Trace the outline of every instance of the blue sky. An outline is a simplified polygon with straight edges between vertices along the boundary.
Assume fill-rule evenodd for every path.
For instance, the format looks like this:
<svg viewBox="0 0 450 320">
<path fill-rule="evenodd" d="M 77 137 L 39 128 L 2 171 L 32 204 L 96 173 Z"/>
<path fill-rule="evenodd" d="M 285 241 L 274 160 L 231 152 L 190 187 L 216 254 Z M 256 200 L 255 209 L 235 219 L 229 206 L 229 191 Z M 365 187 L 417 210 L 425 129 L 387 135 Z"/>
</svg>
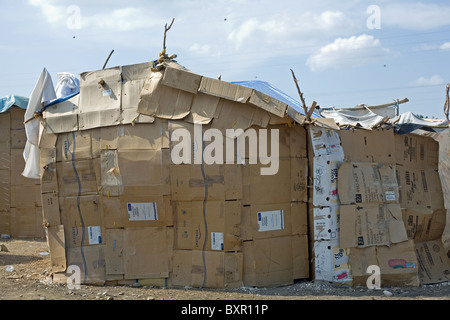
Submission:
<svg viewBox="0 0 450 320">
<path fill-rule="evenodd" d="M 298 94 L 289 69 L 294 70 L 307 103 L 317 102 L 322 107 L 351 107 L 361 104 L 373 105 L 392 102 L 396 99 L 407 98 L 411 101 L 400 106 L 400 112 L 410 111 L 429 117 L 443 118 L 446 85 L 450 80 L 450 3 L 446 1 L 387 1 L 383 0 L 361 1 L 353 0 L 337 1 L 269 0 L 251 1 L 247 0 L 115 1 L 1 0 L 0 5 L 1 40 L 0 45 L 0 97 L 12 94 L 29 96 L 44 66 L 50 72 L 56 86 L 58 72 L 71 72 L 78 76 L 82 72 L 101 69 L 110 52 L 114 50 L 107 67 L 145 62 L 156 59 L 162 48 L 164 25 L 175 18 L 173 26 L 167 35 L 167 50 L 169 54 L 177 54 L 179 63 L 194 72 L 215 78 L 220 74 L 225 81 L 265 80 L 299 101 Z"/>
</svg>

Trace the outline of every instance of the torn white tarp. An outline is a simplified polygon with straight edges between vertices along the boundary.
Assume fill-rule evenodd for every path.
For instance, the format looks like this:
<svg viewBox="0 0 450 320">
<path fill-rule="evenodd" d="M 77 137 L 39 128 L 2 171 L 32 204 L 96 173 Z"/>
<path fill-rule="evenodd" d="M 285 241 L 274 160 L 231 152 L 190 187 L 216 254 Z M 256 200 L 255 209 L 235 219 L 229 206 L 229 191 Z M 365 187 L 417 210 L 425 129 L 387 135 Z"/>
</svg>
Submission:
<svg viewBox="0 0 450 320">
<path fill-rule="evenodd" d="M 25 167 L 22 175 L 28 178 L 40 179 L 39 154 L 38 142 L 39 138 L 39 119 L 35 117 L 36 111 L 42 109 L 44 103 L 56 98 L 56 95 L 51 76 L 48 71 L 44 68 L 30 96 L 26 111 L 24 116 L 25 128 L 27 139 L 26 145 L 24 149 L 23 155 L 25 162 Z"/>
<path fill-rule="evenodd" d="M 420 118 L 414 114 L 410 112 L 406 112 L 398 116 L 391 121 L 393 125 L 394 129 L 397 134 L 406 134 L 418 129 L 421 129 L 426 131 L 437 132 L 441 132 L 446 130 L 449 125 L 449 121 L 445 120 L 432 121 Z"/>
<path fill-rule="evenodd" d="M 66 72 L 60 72 L 62 73 L 57 73 L 58 79 L 55 90 L 56 96 L 58 98 L 62 98 L 73 95 L 74 94 L 79 92 L 80 90 L 80 80 L 76 78 L 76 76 L 70 73 Z"/>
<path fill-rule="evenodd" d="M 328 118 L 333 118 L 338 125 L 340 126 L 351 125 L 349 126 L 368 128 L 372 128 L 384 122 L 386 118 L 375 113 L 370 110 L 366 109 L 350 110 L 338 110 L 333 108 L 328 110 L 321 110 L 321 116 Z"/>
</svg>

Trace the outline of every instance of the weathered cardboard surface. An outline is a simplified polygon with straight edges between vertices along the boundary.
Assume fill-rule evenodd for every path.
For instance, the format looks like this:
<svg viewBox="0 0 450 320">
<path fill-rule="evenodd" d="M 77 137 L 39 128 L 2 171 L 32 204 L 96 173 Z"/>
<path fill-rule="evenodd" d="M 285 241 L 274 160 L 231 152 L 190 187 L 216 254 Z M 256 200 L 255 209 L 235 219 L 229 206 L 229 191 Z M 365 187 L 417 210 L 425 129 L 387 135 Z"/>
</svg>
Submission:
<svg viewBox="0 0 450 320">
<path fill-rule="evenodd" d="M 244 272 L 243 276 L 244 286 L 268 287 L 282 285 L 288 285 L 293 283 L 294 277 L 294 267 L 292 246 L 293 244 L 291 236 L 273 237 L 269 239 L 261 239 L 243 242 L 244 266 Z"/>
<path fill-rule="evenodd" d="M 366 130 L 353 130 L 340 130 L 339 135 L 345 156 L 345 160 L 349 162 L 364 162 L 387 163 L 396 163 L 395 156 L 394 130 L 390 129 L 380 130 L 382 129 Z"/>
<path fill-rule="evenodd" d="M 355 163 L 345 162 L 340 165 L 338 176 L 340 177 L 338 181 L 339 199 L 341 204 L 389 203 L 399 203 L 399 187 L 397 182 L 395 165 L 391 165 L 372 163 Z"/>
<path fill-rule="evenodd" d="M 313 220 L 311 228 L 313 234 L 313 238 L 315 241 L 324 240 L 335 240 L 339 239 L 340 233 L 340 205 L 332 205 L 328 207 L 316 207 L 312 208 Z"/>
<path fill-rule="evenodd" d="M 166 86 L 178 89 L 189 92 L 194 94 L 197 93 L 201 80 L 202 76 L 193 73 L 182 69 L 174 68 L 169 67 L 164 70 L 164 74 L 161 83 Z"/>
<path fill-rule="evenodd" d="M 414 248 L 414 242 L 410 240 L 388 246 L 372 246 L 365 248 L 352 248 L 350 252 L 349 262 L 354 286 L 361 285 L 366 287 L 367 280 L 370 275 L 367 271 L 367 268 L 372 265 L 379 266 L 381 275 L 381 286 L 420 286 L 418 271 L 419 267 Z"/>
<path fill-rule="evenodd" d="M 370 205 L 342 205 L 340 208 L 340 229 L 341 233 L 340 240 L 340 245 L 347 248 L 387 245 L 402 242 L 408 240 L 405 227 L 402 218 L 402 213 L 400 205 L 396 204 L 374 204 Z"/>
<path fill-rule="evenodd" d="M 64 226 L 67 247 L 86 247 L 103 243 L 104 227 L 102 209 L 101 197 L 97 195 L 86 195 L 88 196 L 74 197 L 70 197 L 60 198 L 61 221 Z"/>
<path fill-rule="evenodd" d="M 124 236 L 124 249 L 125 253 L 124 260 L 125 279 L 156 278 L 168 277 L 169 273 L 169 255 L 167 243 L 167 232 L 165 227 L 146 227 L 144 228 L 131 228 L 125 229 Z"/>
<path fill-rule="evenodd" d="M 170 87 L 162 84 L 164 73 L 162 72 L 152 72 L 150 76 L 146 78 L 141 91 L 139 101 L 136 112 L 155 117 L 166 119 L 181 119 L 185 117 L 189 114 L 194 94 L 189 92 Z"/>
<path fill-rule="evenodd" d="M 242 167 L 243 191 L 244 191 L 243 198 L 244 204 L 264 204 L 284 202 L 295 201 L 307 201 L 307 186 L 308 164 L 306 158 L 290 158 L 279 158 L 279 168 L 277 173 L 273 175 L 261 175 L 261 169 L 267 165 L 257 164 L 248 164 Z"/>
<path fill-rule="evenodd" d="M 269 124 L 270 116 L 268 112 L 250 105 L 224 99 L 221 99 L 218 104 L 214 118 L 211 123 L 211 128 L 220 130 L 225 136 L 227 133 L 227 129 L 233 129 L 235 130 L 240 129 L 245 130 L 255 125 L 264 128 Z"/>
<path fill-rule="evenodd" d="M 422 284 L 430 284 L 448 281 L 450 280 L 450 260 L 446 253 L 443 245 L 440 239 L 435 240 L 419 242 L 415 244 L 415 251 L 418 260 L 419 276 Z"/>
<path fill-rule="evenodd" d="M 11 208 L 10 215 L 10 221 L 11 237 L 19 238 L 20 237 L 45 237 L 45 231 L 43 226 L 42 207 L 32 207 L 24 208 L 18 207 L 20 208 Z"/>
<path fill-rule="evenodd" d="M 404 135 L 395 135 L 396 162 L 401 165 L 419 168 L 430 168 L 437 169 L 439 161 L 439 143 L 433 139 L 429 137 L 412 134 L 408 134 Z"/>
<path fill-rule="evenodd" d="M 292 236 L 293 265 L 293 280 L 300 279 L 306 279 L 310 277 L 309 257 L 308 240 L 308 234 L 296 234 Z"/>
<path fill-rule="evenodd" d="M 397 166 L 397 176 L 399 185 L 401 186 L 400 190 L 400 202 L 402 208 L 423 209 L 437 209 L 444 208 L 444 201 L 441 182 L 440 181 L 439 173 L 437 169 L 424 168 L 405 166 Z"/>
<path fill-rule="evenodd" d="M 235 164 L 213 165 L 195 165 L 170 165 L 171 188 L 172 200 L 179 201 L 203 201 L 207 195 L 207 201 L 236 200 L 242 199 L 242 177 L 240 174 L 240 166 Z"/>
<path fill-rule="evenodd" d="M 322 127 L 314 126 L 309 126 L 309 132 L 310 140 L 314 156 L 330 155 L 334 154 L 343 159 L 344 154 L 338 132 L 334 130 Z"/>
<path fill-rule="evenodd" d="M 177 249 L 203 250 L 212 251 L 239 251 L 241 248 L 241 228 L 242 206 L 241 201 L 212 201 L 204 203 L 201 201 L 192 201 L 188 202 L 182 201 L 175 202 L 176 212 L 176 226 L 175 245 Z"/>
<path fill-rule="evenodd" d="M 57 226 L 61 225 L 60 212 L 59 201 L 57 193 L 45 193 L 41 194 L 41 199 L 43 215 L 43 221 L 44 225 L 48 228 L 52 226 Z"/>
<path fill-rule="evenodd" d="M 313 181 L 312 202 L 314 206 L 327 206 L 340 204 L 338 190 L 338 173 L 343 161 L 343 157 L 338 154 L 334 154 L 328 155 L 317 156 L 313 158 L 312 171 L 310 175 Z"/>
<path fill-rule="evenodd" d="M 57 187 L 53 190 L 45 189 L 45 191 L 50 192 L 58 190 L 60 196 L 73 196 L 95 194 L 98 192 L 97 184 L 96 171 L 94 167 L 94 160 L 79 160 L 77 161 L 73 161 L 56 162 L 56 170 L 54 173 L 58 172 L 57 177 Z M 49 176 L 44 178 L 50 179 Z M 43 176 L 42 180 L 44 180 Z"/>
<path fill-rule="evenodd" d="M 253 89 L 245 87 L 215 79 L 202 76 L 200 84 L 198 91 L 204 93 L 226 99 L 242 103 L 247 103 L 251 96 Z"/>
<path fill-rule="evenodd" d="M 446 214 L 447 214 L 445 209 L 430 210 L 410 209 L 403 209 L 403 219 L 405 226 L 407 232 L 408 238 L 413 240 L 417 243 L 418 242 L 434 240 L 441 238 L 443 234 L 446 223 Z"/>
<path fill-rule="evenodd" d="M 243 240 L 267 239 L 271 238 L 291 235 L 296 234 L 307 234 L 307 210 L 306 203 L 299 202 L 295 203 L 286 202 L 286 203 L 260 204 L 256 203 L 249 206 L 244 206 L 242 213 L 242 236 Z"/>
<path fill-rule="evenodd" d="M 52 271 L 56 273 L 57 272 L 64 272 L 67 266 L 66 259 L 66 250 L 65 241 L 64 226 L 62 225 L 55 226 L 51 226 L 47 228 L 47 239 L 49 247 L 51 262 Z"/>
<path fill-rule="evenodd" d="M 67 270 L 69 270 L 70 266 L 77 266 L 80 268 L 81 284 L 90 284 L 103 285 L 105 282 L 106 271 L 105 254 L 104 256 L 105 249 L 105 245 L 94 245 L 96 246 L 85 247 L 81 247 L 67 248 Z M 68 274 L 70 276 L 72 275 Z"/>
<path fill-rule="evenodd" d="M 314 267 L 312 271 L 314 276 L 315 281 L 324 281 L 339 284 L 346 284 L 351 283 L 352 279 L 350 271 L 349 260 L 349 256 L 351 249 L 340 247 L 339 240 L 331 240 L 317 241 L 313 242 L 312 259 Z"/>
<path fill-rule="evenodd" d="M 226 252 L 218 252 L 195 250 L 174 250 L 173 261 L 173 272 L 171 276 L 173 285 L 179 287 L 184 287 L 189 286 L 205 288 L 237 288 L 242 286 L 243 268 L 243 252 L 230 253 Z"/>
</svg>

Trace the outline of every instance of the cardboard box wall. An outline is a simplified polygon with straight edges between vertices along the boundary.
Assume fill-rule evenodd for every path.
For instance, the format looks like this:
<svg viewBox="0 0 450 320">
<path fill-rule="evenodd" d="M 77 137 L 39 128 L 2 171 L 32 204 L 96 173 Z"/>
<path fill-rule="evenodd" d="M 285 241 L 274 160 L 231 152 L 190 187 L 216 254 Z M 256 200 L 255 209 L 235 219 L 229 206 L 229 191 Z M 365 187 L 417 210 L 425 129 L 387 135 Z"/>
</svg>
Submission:
<svg viewBox="0 0 450 320">
<path fill-rule="evenodd" d="M 399 209 L 395 210 L 396 214 L 390 216 L 397 226 L 401 231 L 393 232 L 388 218 L 383 222 L 384 230 L 385 244 L 394 243 L 405 246 L 405 238 L 416 247 L 415 254 L 418 264 L 409 264 L 411 276 L 417 273 L 420 284 L 430 283 L 431 279 L 439 279 L 445 282 L 445 276 L 432 276 L 436 275 L 445 275 L 448 270 L 448 259 L 442 255 L 437 259 L 441 263 L 422 263 L 430 260 L 425 250 L 417 250 L 429 241 L 435 241 L 440 242 L 445 224 L 445 216 L 443 212 L 443 193 L 438 171 L 438 146 L 436 142 L 429 138 L 413 134 L 398 135 L 388 130 L 377 130 L 373 131 L 359 130 L 341 130 L 340 135 L 346 159 L 354 161 L 377 160 L 379 166 L 395 167 L 398 190 L 398 199 L 394 199 L 395 192 L 390 194 L 391 202 L 397 202 L 402 211 L 402 219 L 400 219 Z M 379 198 L 386 202 L 388 197 L 382 195 L 383 188 L 377 187 L 379 191 L 370 193 L 373 199 Z M 383 281 L 393 284 L 397 283 L 396 274 L 385 276 Z M 351 250 L 352 262 L 359 261 L 355 257 L 363 251 L 359 250 Z M 374 235 L 374 230 L 382 231 L 379 224 L 371 226 L 369 237 Z M 357 202 L 357 208 L 363 209 L 364 204 L 353 196 L 353 203 Z M 363 151 L 360 155 L 351 148 L 356 145 Z M 356 283 L 362 274 L 361 270 L 355 271 Z M 404 281 L 414 286 L 417 282 L 413 278 Z M 387 233 L 396 236 L 397 240 L 386 238 Z M 384 139 L 382 144 L 375 142 L 377 136 Z M 389 268 L 386 267 L 384 272 L 390 274 Z M 347 203 L 351 202 L 349 197 L 344 199 Z M 373 143 L 369 144 L 372 135 L 374 138 Z M 374 146 L 371 150 L 364 146 Z M 403 222 L 404 228 L 400 225 L 399 221 Z M 353 236 L 353 243 L 358 242 Z M 410 245 L 407 252 L 412 251 Z M 375 246 L 376 250 L 383 247 Z M 366 252 L 374 251 L 367 248 Z M 381 212 L 379 207 L 375 211 Z M 376 242 L 380 243 L 380 236 Z M 390 255 L 389 250 L 384 251 Z M 365 197 L 370 202 L 370 197 Z M 380 150 L 387 150 L 381 153 Z M 350 218 L 346 223 L 351 222 Z M 349 152 L 345 152 L 348 148 Z"/>
<path fill-rule="evenodd" d="M 39 180 L 25 178 L 21 174 L 25 165 L 23 157 L 23 150 L 25 146 L 26 140 L 25 128 L 23 123 L 24 119 L 25 110 L 13 105 L 8 111 L 0 114 L 1 137 L 0 144 L 0 233 L 9 235 L 14 238 L 17 237 L 36 237 L 41 238 L 45 237 L 45 230 L 43 226 L 42 206 L 41 202 Z"/>
<path fill-rule="evenodd" d="M 261 96 L 242 87 L 215 81 L 205 82 L 200 91 L 194 91 L 197 75 L 168 68 L 162 78 L 151 78 L 137 65 L 124 68 L 125 82 L 118 86 L 118 68 L 83 75 L 80 97 L 48 109 L 44 115 L 43 132 L 41 137 L 42 197 L 45 219 L 50 237 L 53 272 L 63 280 L 67 266 L 73 263 L 80 265 L 79 258 L 85 250 L 90 253 L 81 267 L 84 281 L 96 283 L 143 281 L 168 285 L 221 287 L 241 285 L 247 269 L 245 254 L 242 248 L 243 235 L 252 235 L 245 242 L 250 246 L 275 238 L 286 237 L 292 245 L 289 261 L 290 281 L 297 278 L 308 277 L 306 227 L 301 221 L 306 218 L 306 189 L 305 130 L 300 126 L 286 126 L 292 122 L 267 112 L 265 108 L 281 114 L 286 107 L 267 96 Z M 169 138 L 176 128 L 186 128 L 193 131 L 192 122 L 200 120 L 204 130 L 211 128 L 243 128 L 256 127 L 280 129 L 280 151 L 284 159 L 278 175 L 263 177 L 259 181 L 265 185 L 255 185 L 260 166 L 246 163 L 205 165 L 171 164 L 170 157 L 173 146 Z M 263 238 L 254 229 L 258 224 L 258 211 L 267 218 L 277 211 L 285 217 L 283 224 L 275 223 L 279 230 L 266 230 Z M 141 84 L 143 88 L 141 99 L 128 97 L 121 105 L 107 103 L 111 98 L 133 94 Z M 273 285 L 284 283 L 267 269 L 257 273 Z M 239 222 L 246 210 L 255 213 L 254 220 L 247 224 Z M 96 81 L 101 78 L 107 83 L 100 87 Z M 185 219 L 183 211 L 190 214 L 191 218 Z M 57 117 L 59 106 L 63 115 Z M 257 196 L 264 189 L 264 197 Z M 277 194 L 283 197 L 275 202 Z M 97 105 L 107 106 L 105 111 Z M 205 199 L 205 186 L 209 190 Z M 229 95 L 236 88 L 235 95 Z M 204 254 L 206 261 L 200 261 Z"/>
</svg>

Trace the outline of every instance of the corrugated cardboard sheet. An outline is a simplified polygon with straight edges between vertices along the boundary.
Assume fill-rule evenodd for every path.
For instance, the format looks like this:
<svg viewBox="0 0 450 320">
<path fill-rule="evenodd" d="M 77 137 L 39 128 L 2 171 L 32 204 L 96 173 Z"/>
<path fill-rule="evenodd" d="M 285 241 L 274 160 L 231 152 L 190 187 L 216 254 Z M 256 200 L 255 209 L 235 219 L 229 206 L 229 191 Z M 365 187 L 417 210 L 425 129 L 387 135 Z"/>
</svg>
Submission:
<svg viewBox="0 0 450 320">
<path fill-rule="evenodd" d="M 26 137 L 24 123 L 24 118 L 25 110 L 13 105 L 7 112 L 0 114 L 0 131 L 1 135 L 0 140 L 0 233 L 9 235 L 12 237 L 45 237 L 45 230 L 43 226 L 43 219 L 39 180 L 26 178 L 21 175 L 25 165 L 23 157 L 23 151 L 26 141 Z"/>
</svg>

